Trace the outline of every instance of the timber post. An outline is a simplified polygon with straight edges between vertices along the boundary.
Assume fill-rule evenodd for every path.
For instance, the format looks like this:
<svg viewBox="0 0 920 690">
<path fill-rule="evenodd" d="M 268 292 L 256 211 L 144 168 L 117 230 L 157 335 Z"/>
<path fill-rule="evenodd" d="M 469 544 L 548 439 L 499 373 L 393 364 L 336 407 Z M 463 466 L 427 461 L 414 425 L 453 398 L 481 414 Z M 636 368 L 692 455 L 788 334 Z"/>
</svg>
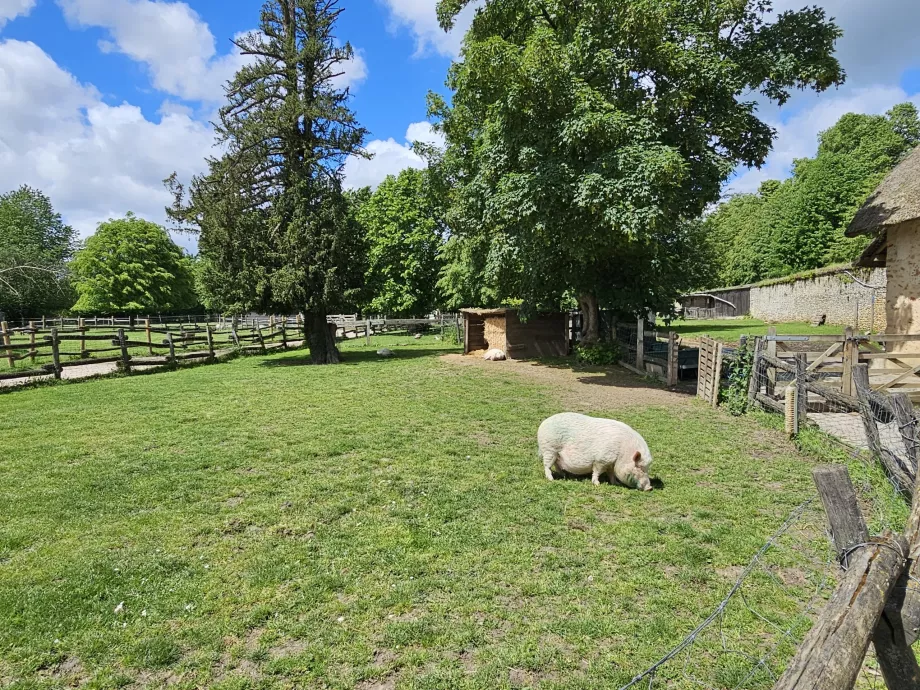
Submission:
<svg viewBox="0 0 920 690">
<path fill-rule="evenodd" d="M 371 328 L 371 320 L 367 318 L 365 323 L 366 339 L 366 346 L 368 347 L 370 346 Z"/>
<path fill-rule="evenodd" d="M 261 350 L 261 354 L 266 354 L 267 350 L 262 332 L 262 328 L 260 325 L 256 330 L 256 334 L 259 341 Z"/>
<path fill-rule="evenodd" d="M 777 355 L 777 342 L 773 339 L 777 334 L 777 330 L 775 326 L 769 326 L 767 335 L 766 354 L 775 359 Z M 771 366 L 767 371 L 766 393 L 769 398 L 774 396 L 777 373 L 775 367 Z"/>
<path fill-rule="evenodd" d="M 844 335 L 843 356 L 842 391 L 845 395 L 854 396 L 856 395 L 854 376 L 854 368 L 858 363 L 858 343 L 855 338 L 853 328 L 849 327 L 845 329 Z"/>
<path fill-rule="evenodd" d="M 13 353 L 11 345 L 10 332 L 8 322 L 4 321 L 0 325 L 0 330 L 2 330 L 2 339 L 5 350 L 9 368 L 14 368 L 14 362 Z"/>
<path fill-rule="evenodd" d="M 668 339 L 667 379 L 667 386 L 674 386 L 678 384 L 679 364 L 679 345 L 678 334 L 674 332 L 669 332 Z"/>
<path fill-rule="evenodd" d="M 61 380 L 62 370 L 60 359 L 60 342 L 57 328 L 51 327 L 51 336 L 50 336 L 52 352 L 52 360 L 54 371 L 54 379 Z"/>
<path fill-rule="evenodd" d="M 756 337 L 754 341 L 754 346 L 752 362 L 748 390 L 748 404 L 749 408 L 753 408 L 756 402 L 756 396 L 759 391 L 761 364 L 762 364 L 761 357 L 763 345 L 763 341 L 760 337 Z"/>
<path fill-rule="evenodd" d="M 808 403 L 807 376 L 807 353 L 796 353 L 795 358 L 796 376 L 795 380 L 796 390 L 796 394 L 797 412 L 796 416 L 797 422 L 796 435 L 806 422 Z"/>
<path fill-rule="evenodd" d="M 35 362 L 37 352 L 36 349 L 36 326 L 34 321 L 29 321 L 30 341 L 30 360 L 33 365 Z"/>
<path fill-rule="evenodd" d="M 865 431 L 868 447 L 875 458 L 882 459 L 882 449 L 879 432 L 871 402 L 871 392 L 868 374 L 868 364 L 851 366 L 850 381 L 859 402 L 860 411 Z"/>
<path fill-rule="evenodd" d="M 645 320 L 643 316 L 638 318 L 637 325 L 636 348 L 637 346 L 635 364 L 636 368 L 643 372 L 645 371 L 644 362 L 644 332 Z"/>
<path fill-rule="evenodd" d="M 166 339 L 169 352 L 169 363 L 175 365 L 177 361 L 175 351 L 175 346 L 172 332 L 168 331 L 166 335 Z"/>
<path fill-rule="evenodd" d="M 210 324 L 206 324 L 206 333 L 207 345 L 209 354 L 209 358 L 212 362 L 215 358 L 215 354 L 214 345 L 213 339 L 212 328 Z"/>
<path fill-rule="evenodd" d="M 124 328 L 120 328 L 117 332 L 121 355 L 121 362 L 123 371 L 127 374 L 131 374 L 130 356 L 128 351 Z"/>
<path fill-rule="evenodd" d="M 280 326 L 280 330 L 282 341 L 282 349 L 286 351 L 288 348 L 286 331 L 287 325 L 286 319 Z"/>
<path fill-rule="evenodd" d="M 86 343 L 85 338 L 81 338 L 80 343 L 80 357 L 85 359 L 90 354 L 86 352 Z M 85 321 L 83 317 L 78 318 L 78 328 L 81 334 L 81 336 L 85 336 L 86 330 Z"/>
<path fill-rule="evenodd" d="M 152 344 L 151 321 L 149 314 L 145 321 L 145 327 L 146 337 L 148 345 L 148 351 L 150 356 L 154 355 Z"/>
</svg>

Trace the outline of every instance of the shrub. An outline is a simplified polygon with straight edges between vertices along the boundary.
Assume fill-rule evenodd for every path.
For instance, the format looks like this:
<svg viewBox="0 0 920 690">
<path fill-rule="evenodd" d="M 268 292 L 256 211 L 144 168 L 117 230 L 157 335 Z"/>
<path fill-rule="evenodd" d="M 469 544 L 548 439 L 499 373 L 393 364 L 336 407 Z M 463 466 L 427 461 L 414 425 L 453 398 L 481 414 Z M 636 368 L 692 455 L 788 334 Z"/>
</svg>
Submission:
<svg viewBox="0 0 920 690">
<path fill-rule="evenodd" d="M 619 344 L 614 342 L 606 342 L 593 345 L 582 345 L 580 344 L 575 347 L 575 355 L 578 362 L 582 364 L 593 365 L 610 365 L 617 364 L 622 358 L 622 350 Z"/>
</svg>

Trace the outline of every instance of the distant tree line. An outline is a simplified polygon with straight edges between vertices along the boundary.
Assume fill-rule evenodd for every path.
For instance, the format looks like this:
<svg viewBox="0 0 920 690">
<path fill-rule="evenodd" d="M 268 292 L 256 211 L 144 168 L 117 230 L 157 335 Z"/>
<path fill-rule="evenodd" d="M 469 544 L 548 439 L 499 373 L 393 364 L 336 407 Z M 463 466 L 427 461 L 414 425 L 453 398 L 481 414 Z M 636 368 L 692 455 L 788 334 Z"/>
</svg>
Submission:
<svg viewBox="0 0 920 690">
<path fill-rule="evenodd" d="M 917 109 L 912 103 L 896 105 L 886 115 L 845 114 L 834 126 L 820 134 L 816 157 L 795 160 L 791 177 L 784 181 L 765 181 L 756 193 L 737 194 L 722 203 L 702 221 L 710 272 L 708 283 L 698 287 L 715 287 L 750 283 L 843 262 L 850 262 L 859 256 L 868 241 L 866 237 L 846 238 L 844 232 L 859 208 L 887 174 L 920 142 L 920 120 Z"/>
</svg>

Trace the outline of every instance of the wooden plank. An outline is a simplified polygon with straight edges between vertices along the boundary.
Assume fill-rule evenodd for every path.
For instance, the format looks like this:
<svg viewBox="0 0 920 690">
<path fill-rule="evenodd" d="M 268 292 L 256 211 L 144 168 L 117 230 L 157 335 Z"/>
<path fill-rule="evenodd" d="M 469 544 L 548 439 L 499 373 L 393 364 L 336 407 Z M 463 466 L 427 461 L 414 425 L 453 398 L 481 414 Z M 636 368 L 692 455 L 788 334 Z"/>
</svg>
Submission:
<svg viewBox="0 0 920 690">
<path fill-rule="evenodd" d="M 795 382 L 796 388 L 796 401 L 798 426 L 804 425 L 807 417 L 807 406 L 808 400 L 806 371 L 807 369 L 807 363 L 803 353 L 796 355 L 796 378 Z M 798 428 L 795 433 L 798 434 Z"/>
<path fill-rule="evenodd" d="M 876 390 L 881 391 L 888 389 L 913 376 L 920 372 L 920 364 L 911 369 L 900 374 L 893 380 L 882 384 L 876 387 Z"/>
<path fill-rule="evenodd" d="M 820 355 L 812 364 L 807 367 L 807 371 L 814 371 L 824 362 L 830 357 L 833 356 L 843 348 L 844 344 L 841 342 L 835 342 L 834 344 Z"/>
</svg>

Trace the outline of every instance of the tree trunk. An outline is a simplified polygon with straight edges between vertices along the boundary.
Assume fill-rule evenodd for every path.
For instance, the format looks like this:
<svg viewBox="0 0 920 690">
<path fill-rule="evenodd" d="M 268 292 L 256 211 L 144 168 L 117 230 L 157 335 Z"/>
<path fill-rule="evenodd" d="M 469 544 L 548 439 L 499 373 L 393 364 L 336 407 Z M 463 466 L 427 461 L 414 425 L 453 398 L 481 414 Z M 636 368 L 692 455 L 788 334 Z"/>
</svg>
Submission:
<svg viewBox="0 0 920 690">
<path fill-rule="evenodd" d="M 597 297 L 592 293 L 585 293 L 579 296 L 579 302 L 582 314 L 581 342 L 586 345 L 593 345 L 599 342 L 599 318 Z"/>
<path fill-rule="evenodd" d="M 305 311 L 304 323 L 312 364 L 340 364 L 340 358 L 333 333 L 327 321 L 327 317 L 324 310 Z"/>
</svg>

